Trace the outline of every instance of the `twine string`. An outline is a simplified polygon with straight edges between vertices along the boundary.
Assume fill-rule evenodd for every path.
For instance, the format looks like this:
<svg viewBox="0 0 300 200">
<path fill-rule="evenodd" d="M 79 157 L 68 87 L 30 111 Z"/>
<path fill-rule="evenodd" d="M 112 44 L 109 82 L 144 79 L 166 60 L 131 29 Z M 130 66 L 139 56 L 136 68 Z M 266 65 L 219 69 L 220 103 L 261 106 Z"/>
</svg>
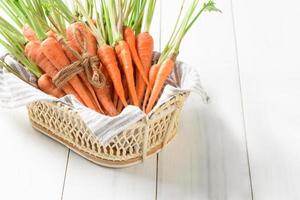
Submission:
<svg viewBox="0 0 300 200">
<path fill-rule="evenodd" d="M 84 71 L 90 84 L 97 88 L 100 88 L 104 86 L 106 82 L 106 79 L 104 75 L 99 68 L 100 62 L 98 56 L 92 56 L 88 53 L 87 44 L 87 40 L 83 38 L 83 42 L 82 42 L 77 34 L 74 34 L 77 42 L 83 51 L 82 50 L 82 55 L 81 55 L 75 50 L 68 45 L 64 40 L 64 38 L 59 38 L 59 41 L 67 51 L 71 52 L 78 60 L 60 70 L 53 78 L 52 80 L 56 87 L 60 88 L 62 87 L 75 76 Z M 83 34 L 79 29 L 76 29 L 82 36 Z"/>
</svg>

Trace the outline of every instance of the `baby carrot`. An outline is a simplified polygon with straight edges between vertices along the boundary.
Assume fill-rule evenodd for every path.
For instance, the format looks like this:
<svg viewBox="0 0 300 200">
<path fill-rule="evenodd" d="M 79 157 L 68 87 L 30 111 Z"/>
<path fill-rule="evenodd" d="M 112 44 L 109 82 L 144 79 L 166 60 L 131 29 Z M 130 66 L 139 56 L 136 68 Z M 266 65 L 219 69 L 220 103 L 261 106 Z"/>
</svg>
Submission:
<svg viewBox="0 0 300 200">
<path fill-rule="evenodd" d="M 144 111 L 146 110 L 146 106 L 150 95 L 154 84 L 160 67 L 160 64 L 156 64 L 154 65 L 150 68 L 149 75 L 149 83 L 147 87 L 146 93 L 144 99 L 143 105 L 143 109 Z"/>
<path fill-rule="evenodd" d="M 98 55 L 101 61 L 105 67 L 113 83 L 115 90 L 124 106 L 127 106 L 124 90 L 122 83 L 121 74 L 119 69 L 117 60 L 116 59 L 116 55 L 114 50 L 111 46 L 104 44 L 98 48 Z"/>
<path fill-rule="evenodd" d="M 135 88 L 135 83 L 133 71 L 133 67 L 132 60 L 128 44 L 123 40 L 120 40 L 116 46 L 115 45 L 116 54 L 117 54 L 121 65 L 122 65 L 124 73 L 126 77 L 129 90 L 130 98 L 131 96 L 134 105 L 139 106 L 139 102 L 137 96 Z"/>
<path fill-rule="evenodd" d="M 166 80 L 172 71 L 175 65 L 175 62 L 173 58 L 171 57 L 169 57 L 162 63 L 160 68 L 158 71 L 157 75 L 153 88 L 152 92 L 150 96 L 148 104 L 146 108 L 146 113 L 149 113 L 152 109 L 159 96 L 164 85 Z"/>
<path fill-rule="evenodd" d="M 66 56 L 62 47 L 56 39 L 52 37 L 49 37 L 43 41 L 41 45 L 42 46 L 42 50 L 45 55 L 53 64 L 58 70 L 60 70 L 67 66 L 71 64 L 69 60 Z M 75 76 L 68 81 L 73 87 L 86 105 L 90 108 L 95 110 L 98 111 L 97 107 L 94 104 L 92 100 L 89 96 L 89 94 L 84 86 L 78 76 Z"/>
<path fill-rule="evenodd" d="M 152 57 L 154 45 L 154 41 L 152 37 L 149 33 L 145 32 L 138 34 L 136 41 L 137 39 L 137 51 L 142 63 L 144 67 L 145 74 L 148 76 L 152 60 Z M 140 102 L 142 101 L 145 93 L 146 88 L 146 84 L 143 79 L 141 75 L 138 72 L 136 75 L 136 88 L 138 97 Z"/>
<path fill-rule="evenodd" d="M 43 74 L 38 80 L 38 85 L 39 89 L 46 93 L 55 97 L 60 98 L 66 95 L 65 94 L 61 89 L 60 89 L 55 86 L 52 81 L 51 77 L 46 74 Z"/>
</svg>

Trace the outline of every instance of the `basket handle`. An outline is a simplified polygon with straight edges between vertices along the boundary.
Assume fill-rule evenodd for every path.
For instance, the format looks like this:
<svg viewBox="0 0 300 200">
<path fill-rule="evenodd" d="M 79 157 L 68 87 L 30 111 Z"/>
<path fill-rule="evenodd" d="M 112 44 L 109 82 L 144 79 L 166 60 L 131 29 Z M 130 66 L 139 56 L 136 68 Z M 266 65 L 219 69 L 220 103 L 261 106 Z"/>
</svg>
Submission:
<svg viewBox="0 0 300 200">
<path fill-rule="evenodd" d="M 145 131 L 143 139 L 144 139 L 143 142 L 142 157 L 142 162 L 144 162 L 145 158 L 146 160 L 147 154 L 147 146 L 149 135 L 149 118 L 147 115 L 145 118 Z"/>
<path fill-rule="evenodd" d="M 176 100 L 176 105 L 177 109 L 174 110 L 171 120 L 167 129 L 167 130 L 162 146 L 163 149 L 167 144 L 169 139 L 169 135 L 171 134 L 171 130 L 174 126 L 176 122 L 179 112 L 181 112 L 181 109 L 182 105 L 181 105 L 177 102 L 182 102 L 178 100 Z M 179 98 L 182 98 L 182 96 L 179 96 Z"/>
</svg>

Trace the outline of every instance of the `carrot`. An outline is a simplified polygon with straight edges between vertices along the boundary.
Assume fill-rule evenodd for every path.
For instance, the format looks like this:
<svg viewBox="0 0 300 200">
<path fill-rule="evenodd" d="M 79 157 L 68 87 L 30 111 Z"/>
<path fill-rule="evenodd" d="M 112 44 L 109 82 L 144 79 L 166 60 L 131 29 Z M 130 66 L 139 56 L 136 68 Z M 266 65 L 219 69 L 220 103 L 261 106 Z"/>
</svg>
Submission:
<svg viewBox="0 0 300 200">
<path fill-rule="evenodd" d="M 41 46 L 39 41 L 33 41 L 35 42 L 29 41 L 25 47 L 25 52 L 26 56 L 40 67 L 46 74 L 52 78 L 58 73 L 58 71 L 43 53 L 41 49 Z M 82 101 L 82 100 L 76 92 L 69 83 L 66 83 L 62 88 L 65 93 L 74 95 L 81 103 Z"/>
<path fill-rule="evenodd" d="M 126 76 L 124 73 L 122 79 L 122 85 L 123 83 L 125 95 L 127 102 L 131 102 L 129 101 L 130 99 L 129 90 L 127 82 Z"/>
<path fill-rule="evenodd" d="M 25 55 L 30 59 L 37 64 L 38 64 L 37 61 L 37 56 L 39 52 L 37 51 L 40 47 L 40 42 L 38 41 L 30 41 L 26 44 L 25 49 Z"/>
<path fill-rule="evenodd" d="M 70 65 L 70 61 L 69 60 L 66 56 L 64 52 L 62 47 L 56 39 L 52 37 L 49 37 L 43 41 L 41 45 L 42 49 L 42 51 L 45 55 L 55 67 L 59 70 L 63 69 L 66 66 Z M 71 84 L 78 94 L 82 99 L 86 106 L 97 111 L 99 111 L 96 105 L 95 105 L 90 97 L 89 93 L 84 86 L 78 76 L 75 76 L 67 82 Z"/>
<path fill-rule="evenodd" d="M 67 34 L 67 38 L 69 42 L 73 43 L 75 47 L 79 50 L 79 53 L 82 53 L 82 45 L 81 45 L 85 39 L 87 42 L 87 50 L 93 57 L 93 55 L 97 55 L 97 43 L 96 39 L 92 33 L 86 29 L 85 25 L 81 22 L 75 22 L 68 27 L 66 32 Z M 79 39 L 80 41 L 77 40 Z"/>
<path fill-rule="evenodd" d="M 78 74 L 78 75 L 82 81 L 85 87 L 88 89 L 89 93 L 89 97 L 94 100 L 93 101 L 93 102 L 97 107 L 100 112 L 103 113 L 103 110 L 101 109 L 101 105 L 99 104 L 98 99 L 95 92 L 93 88 L 89 82 L 87 78 L 85 73 L 83 72 L 82 72 Z M 71 62 L 72 63 L 78 60 L 72 53 L 65 48 L 63 48 L 64 52 Z M 67 45 L 72 48 L 74 49 L 74 46 L 71 45 L 70 42 L 67 42 Z"/>
<path fill-rule="evenodd" d="M 154 45 L 154 41 L 152 36 L 149 33 L 152 21 L 155 8 L 156 4 L 156 0 L 147 0 L 144 8 L 143 13 L 142 22 L 137 22 L 137 24 L 141 23 L 141 29 L 137 31 L 142 31 L 137 35 L 136 39 L 137 51 L 142 63 L 144 67 L 145 72 L 148 78 L 151 64 Z M 136 74 L 136 83 L 138 98 L 142 101 L 143 98 L 145 93 L 146 88 L 146 84 L 143 80 L 140 74 Z"/>
<path fill-rule="evenodd" d="M 105 77 L 106 79 L 106 90 L 108 91 L 107 94 L 109 101 L 111 101 L 113 103 L 114 107 L 114 109 L 116 109 L 116 105 L 113 100 L 114 96 L 114 94 L 116 94 L 116 98 L 118 102 L 118 96 L 114 91 L 113 84 L 111 78 L 110 78 L 107 70 L 100 62 L 100 69 Z M 99 100 L 102 104 L 104 104 L 100 101 L 102 100 Z"/>
<path fill-rule="evenodd" d="M 78 59 L 76 56 L 63 45 L 62 44 L 63 49 L 65 53 L 65 54 L 70 61 L 73 62 L 77 61 Z M 75 43 L 73 43 L 68 40 L 67 39 L 66 44 L 67 46 L 78 52 L 79 52 L 79 49 L 76 48 L 78 47 L 73 44 Z"/>
<path fill-rule="evenodd" d="M 106 44 L 107 40 L 103 38 L 103 34 L 104 32 L 100 30 L 100 26 L 96 27 L 95 22 L 91 18 L 89 14 L 85 9 L 81 2 L 78 0 L 74 1 L 78 7 L 81 11 L 81 12 L 87 19 L 90 29 L 95 37 L 99 46 L 98 51 L 98 55 L 102 63 L 105 67 L 108 72 L 109 75 L 112 80 L 115 90 L 118 95 L 124 106 L 127 106 L 127 104 L 122 83 L 120 70 L 119 69 L 115 50 L 110 46 Z M 108 23 L 114 24 L 113 20 L 110 22 L 106 21 L 108 27 Z M 98 15 L 97 20 L 98 23 L 99 21 L 99 15 L 97 14 Z M 110 2 L 110 6 L 111 4 L 113 2 Z"/>
<path fill-rule="evenodd" d="M 48 38 L 49 37 L 57 38 L 57 34 L 54 32 L 50 30 L 50 32 L 49 30 L 46 34 Z"/>
<path fill-rule="evenodd" d="M 73 23 L 68 26 L 66 30 L 66 36 L 69 43 L 75 45 L 72 48 L 76 49 L 81 55 L 81 48 L 82 48 L 80 43 L 78 43 L 77 39 L 79 39 L 79 42 L 82 42 L 83 40 L 84 39 L 82 34 L 77 34 L 85 32 L 83 31 L 81 26 L 79 22 L 75 23 Z"/>
<path fill-rule="evenodd" d="M 145 73 L 148 77 L 149 76 L 149 72 L 152 60 L 152 56 L 154 47 L 154 41 L 152 37 L 149 33 L 145 32 L 143 32 L 138 35 L 136 39 L 137 49 L 138 54 L 144 67 Z M 145 93 L 146 88 L 146 84 L 143 79 L 141 75 L 137 73 L 136 76 L 136 88 L 138 97 L 140 102 L 141 102 Z"/>
<path fill-rule="evenodd" d="M 115 90 L 124 106 L 127 106 L 124 90 L 122 83 L 121 74 L 119 69 L 118 64 L 114 50 L 111 46 L 104 44 L 105 45 L 101 45 L 98 49 L 98 55 L 101 61 L 105 67 L 113 83 Z"/>
<path fill-rule="evenodd" d="M 46 93 L 55 97 L 60 98 L 66 95 L 65 94 L 61 89 L 60 89 L 55 86 L 52 81 L 51 77 L 46 74 L 43 74 L 38 80 L 38 85 L 39 89 Z"/>
<path fill-rule="evenodd" d="M 119 102 L 119 98 L 115 90 L 113 92 L 113 97 L 112 97 L 114 105 L 117 106 L 118 102 Z M 121 102 L 122 102 L 122 101 L 121 100 Z"/>
<path fill-rule="evenodd" d="M 77 30 L 76 27 L 78 27 L 78 30 L 81 29 L 81 31 L 86 31 L 82 29 L 81 24 L 82 23 L 73 23 L 68 27 L 66 31 L 67 35 L 67 45 L 71 48 L 79 53 L 82 50 L 80 50 L 78 42 L 81 42 L 76 40 L 74 35 L 75 33 L 72 29 Z M 86 87 L 88 88 L 91 100 L 92 98 L 93 100 L 95 105 L 97 106 L 101 113 L 103 113 L 103 110 L 102 110 L 95 92 L 91 84 L 90 84 L 86 75 L 84 72 L 82 72 L 78 74 L 81 79 Z M 72 63 L 78 60 L 78 58 L 71 52 L 66 48 L 63 45 L 63 49 L 66 55 Z M 89 40 L 88 39 L 90 39 L 90 37 L 87 37 L 87 42 L 87 46 L 95 46 L 95 50 L 96 48 L 96 43 L 95 39 Z M 90 54 L 93 53 L 95 56 L 96 54 L 95 52 L 89 52 Z M 82 33 L 84 32 L 79 32 Z"/>
<path fill-rule="evenodd" d="M 124 107 L 121 101 L 119 100 L 118 99 L 117 106 L 117 112 L 120 113 L 121 113 Z"/>
<path fill-rule="evenodd" d="M 37 56 L 37 63 L 41 68 L 44 72 L 46 72 L 52 79 L 58 72 L 57 70 L 53 65 L 48 59 L 42 52 L 41 50 L 38 50 L 39 52 Z M 66 83 L 62 88 L 63 91 L 68 94 L 72 95 L 76 98 L 82 103 L 83 103 L 83 101 L 82 99 L 77 93 L 72 86 L 68 83 Z"/>
<path fill-rule="evenodd" d="M 118 114 L 118 113 L 109 95 L 109 89 L 107 85 L 106 85 L 101 88 L 97 89 L 96 92 L 98 99 L 101 103 L 106 111 L 110 116 L 114 116 Z"/>
<path fill-rule="evenodd" d="M 96 39 L 93 34 L 89 31 L 87 29 L 84 24 L 80 22 L 77 22 L 70 25 L 67 30 L 68 43 L 80 53 L 82 53 L 82 44 L 84 43 L 84 39 L 86 43 L 87 41 L 87 51 L 90 55 L 91 56 L 96 56 L 97 54 L 97 43 Z M 113 116 L 117 114 L 116 108 L 115 107 L 112 102 L 110 95 L 110 82 L 107 82 L 103 88 L 93 88 L 89 83 L 84 73 L 80 73 L 80 76 L 89 89 L 92 94 L 97 101 L 99 100 L 109 115 Z M 102 68 L 101 65 L 100 63 L 100 67 Z"/>
<path fill-rule="evenodd" d="M 153 107 L 159 96 L 164 85 L 166 80 L 172 71 L 175 65 L 175 62 L 173 58 L 171 57 L 169 57 L 162 63 L 160 68 L 158 71 L 157 75 L 153 88 L 152 92 L 150 96 L 148 104 L 146 109 L 146 113 L 149 113 Z"/>
<path fill-rule="evenodd" d="M 114 105 L 110 97 L 109 93 L 109 89 L 107 85 L 106 85 L 101 88 L 97 89 L 96 92 L 97 95 L 99 100 L 103 106 L 107 114 L 111 116 L 116 116 L 118 113 L 115 106 Z"/>
<path fill-rule="evenodd" d="M 113 98 L 114 93 L 113 84 L 111 78 L 110 78 L 107 70 L 100 62 L 100 69 L 105 77 L 106 79 L 106 84 L 109 91 L 109 96 L 112 100 Z"/>
<path fill-rule="evenodd" d="M 122 83 L 124 88 L 125 96 L 128 102 L 129 102 L 129 94 L 128 87 L 125 74 L 124 75 L 122 78 Z M 124 107 L 120 100 L 118 101 L 117 102 L 117 111 L 120 113 L 123 109 Z"/>
<path fill-rule="evenodd" d="M 132 59 L 138 70 L 138 71 L 143 79 L 144 82 L 148 85 L 149 82 L 147 76 L 145 72 L 144 67 L 138 54 L 136 47 L 136 40 L 135 35 L 133 31 L 130 27 L 125 27 L 123 35 L 124 35 L 124 39 L 127 43 L 129 47 L 131 53 Z M 140 99 L 139 101 L 141 101 Z"/>
<path fill-rule="evenodd" d="M 151 92 L 157 76 L 158 70 L 159 72 L 160 64 L 156 64 L 154 65 L 150 68 L 149 75 L 149 85 L 147 87 L 146 93 L 144 98 L 143 107 L 144 112 L 146 109 L 147 102 L 149 98 Z"/>
<path fill-rule="evenodd" d="M 152 36 L 147 32 L 142 32 L 144 33 L 141 33 L 137 36 L 136 41 L 138 54 L 141 60 L 143 65 L 148 72 L 150 68 L 152 60 L 152 56 L 154 47 L 154 41 Z"/>
<path fill-rule="evenodd" d="M 38 41 L 37 35 L 36 34 L 33 30 L 29 25 L 25 24 L 22 29 L 23 35 L 30 41 Z"/>
<path fill-rule="evenodd" d="M 172 71 L 175 65 L 175 60 L 179 53 L 180 46 L 183 39 L 195 22 L 203 12 L 208 12 L 215 11 L 220 12 L 220 10 L 215 7 L 215 3 L 211 0 L 204 4 L 200 10 L 196 11 L 197 6 L 200 2 L 198 0 L 194 0 L 187 12 L 182 20 L 180 20 L 183 7 L 184 7 L 184 2 L 183 0 L 180 12 L 175 24 L 175 26 L 170 38 L 159 59 L 158 63 L 161 63 L 161 67 L 158 71 L 151 95 L 150 96 L 148 104 L 146 108 L 146 113 L 150 112 L 158 98 L 161 92 L 167 78 Z M 149 21 L 145 17 L 145 22 Z M 178 23 L 181 21 L 180 26 Z"/>
<path fill-rule="evenodd" d="M 132 98 L 133 103 L 135 106 L 139 106 L 139 102 L 137 96 L 137 94 L 135 88 L 135 84 L 133 68 L 132 60 L 129 47 L 127 43 L 123 40 L 120 40 L 116 46 L 115 45 L 115 50 L 117 55 L 126 77 L 129 90 L 130 97 Z"/>
</svg>

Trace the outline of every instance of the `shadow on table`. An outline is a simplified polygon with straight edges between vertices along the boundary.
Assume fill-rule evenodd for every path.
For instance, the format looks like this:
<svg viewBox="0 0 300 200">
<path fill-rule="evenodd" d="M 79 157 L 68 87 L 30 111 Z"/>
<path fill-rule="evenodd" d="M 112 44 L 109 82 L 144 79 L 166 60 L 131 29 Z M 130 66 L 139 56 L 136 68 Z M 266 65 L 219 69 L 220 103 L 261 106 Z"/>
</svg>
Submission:
<svg viewBox="0 0 300 200">
<path fill-rule="evenodd" d="M 159 155 L 158 198 L 165 199 L 169 198 L 176 199 L 230 199 L 247 197 L 250 191 L 248 167 L 244 133 L 243 128 L 242 116 L 236 113 L 237 108 L 222 109 L 216 108 L 213 102 L 208 105 L 203 105 L 199 103 L 199 98 L 191 97 L 187 103 L 182 113 L 179 131 L 177 137 L 172 144 Z"/>
</svg>

